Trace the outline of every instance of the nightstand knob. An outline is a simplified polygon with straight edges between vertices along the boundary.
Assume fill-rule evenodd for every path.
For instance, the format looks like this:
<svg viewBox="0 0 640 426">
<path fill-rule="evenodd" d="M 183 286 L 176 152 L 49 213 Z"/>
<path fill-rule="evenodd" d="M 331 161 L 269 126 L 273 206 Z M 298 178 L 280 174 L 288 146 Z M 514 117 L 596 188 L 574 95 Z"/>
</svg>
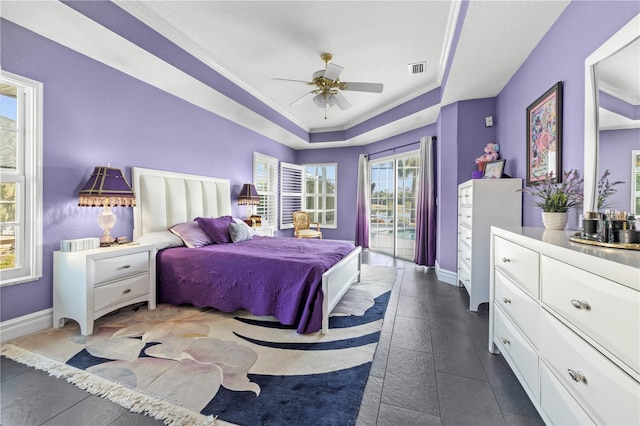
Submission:
<svg viewBox="0 0 640 426">
<path fill-rule="evenodd" d="M 502 257 L 502 259 L 501 259 L 503 263 L 509 263 L 511 261 L 510 258 Z"/>
<path fill-rule="evenodd" d="M 126 289 L 121 293 L 126 294 L 128 293 L 131 292 L 131 289 Z"/>
<path fill-rule="evenodd" d="M 127 269 L 131 267 L 131 265 L 130 264 L 126 264 L 122 266 L 118 269 Z"/>
<path fill-rule="evenodd" d="M 503 297 L 502 300 L 505 304 L 511 303 L 511 300 L 505 297 Z"/>
<path fill-rule="evenodd" d="M 503 344 L 507 345 L 510 344 L 510 340 L 508 338 L 502 337 L 502 340 Z"/>
</svg>

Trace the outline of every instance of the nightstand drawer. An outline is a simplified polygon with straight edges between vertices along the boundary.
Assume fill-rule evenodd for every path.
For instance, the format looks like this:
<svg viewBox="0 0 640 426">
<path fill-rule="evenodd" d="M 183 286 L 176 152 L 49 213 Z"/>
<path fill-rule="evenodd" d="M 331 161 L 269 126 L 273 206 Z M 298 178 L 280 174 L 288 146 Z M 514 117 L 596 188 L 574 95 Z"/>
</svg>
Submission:
<svg viewBox="0 0 640 426">
<path fill-rule="evenodd" d="M 145 274 L 95 288 L 94 295 L 94 309 L 96 312 L 108 307 L 116 305 L 128 300 L 136 298 L 148 294 L 150 290 L 149 283 L 149 275 Z"/>
<path fill-rule="evenodd" d="M 93 260 L 94 278 L 93 285 L 97 285 L 108 282 L 113 280 L 144 273 L 149 271 L 149 252 L 140 252 L 131 254 L 101 259 Z"/>
</svg>

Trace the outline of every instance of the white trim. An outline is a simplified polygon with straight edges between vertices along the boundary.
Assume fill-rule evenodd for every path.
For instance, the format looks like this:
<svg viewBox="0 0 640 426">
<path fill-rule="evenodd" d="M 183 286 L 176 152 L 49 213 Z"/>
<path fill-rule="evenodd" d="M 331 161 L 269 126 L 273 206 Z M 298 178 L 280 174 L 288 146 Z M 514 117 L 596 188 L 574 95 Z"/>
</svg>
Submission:
<svg viewBox="0 0 640 426">
<path fill-rule="evenodd" d="M 454 272 L 446 270 L 440 268 L 439 262 L 436 259 L 435 266 L 435 270 L 438 280 L 444 283 L 452 285 L 458 287 L 457 280 L 457 274 Z"/>
<path fill-rule="evenodd" d="M 0 322 L 0 342 L 4 342 L 49 328 L 53 327 L 53 308 L 49 308 L 41 311 L 36 312 L 9 320 Z"/>
<path fill-rule="evenodd" d="M 23 117 L 23 121 L 19 118 L 21 134 L 17 148 L 23 160 L 18 159 L 17 173 L 3 172 L 3 174 L 17 176 L 24 184 L 24 190 L 20 192 L 24 200 L 17 200 L 16 209 L 19 217 L 18 222 L 23 230 L 18 234 L 22 248 L 16 245 L 16 254 L 22 256 L 19 267 L 0 271 L 0 287 L 35 281 L 42 277 L 43 203 L 43 83 L 2 70 L 0 70 L 0 79 L 5 82 L 18 88 L 24 98 L 20 104 L 25 108 L 18 114 Z"/>
<path fill-rule="evenodd" d="M 640 14 L 638 14 L 607 40 L 585 59 L 585 72 L 584 143 L 584 197 L 583 206 L 585 212 L 592 211 L 597 211 L 597 195 L 599 144 L 599 119 L 597 111 L 598 99 L 598 86 L 596 65 L 600 62 L 632 42 L 640 36 Z"/>
</svg>

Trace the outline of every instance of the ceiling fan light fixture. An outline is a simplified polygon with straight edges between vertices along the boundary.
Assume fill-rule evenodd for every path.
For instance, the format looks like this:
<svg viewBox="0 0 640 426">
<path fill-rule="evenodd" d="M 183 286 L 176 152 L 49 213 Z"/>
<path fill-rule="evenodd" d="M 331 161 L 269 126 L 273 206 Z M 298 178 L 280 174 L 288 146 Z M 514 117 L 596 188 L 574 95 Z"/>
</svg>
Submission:
<svg viewBox="0 0 640 426">
<path fill-rule="evenodd" d="M 315 104 L 317 106 L 321 108 L 325 108 L 327 102 L 323 94 L 324 93 L 320 93 L 313 97 L 313 101 Z"/>
</svg>

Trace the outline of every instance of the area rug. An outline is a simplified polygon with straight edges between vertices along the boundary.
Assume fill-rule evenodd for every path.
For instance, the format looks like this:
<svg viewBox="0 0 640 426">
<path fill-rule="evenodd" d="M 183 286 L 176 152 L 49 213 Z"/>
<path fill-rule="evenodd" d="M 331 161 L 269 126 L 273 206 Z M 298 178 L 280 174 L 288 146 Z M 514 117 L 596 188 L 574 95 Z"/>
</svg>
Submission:
<svg viewBox="0 0 640 426">
<path fill-rule="evenodd" d="M 256 317 L 245 311 L 228 313 L 185 306 L 159 305 L 155 311 L 139 305 L 126 308 L 97 320 L 92 336 L 81 336 L 76 322 L 70 320 L 63 328 L 46 330 L 2 344 L 2 355 L 66 379 L 84 390 L 111 400 L 134 412 L 141 412 L 172 425 L 238 424 L 243 425 L 294 425 L 306 424 L 341 425 L 355 424 L 392 287 L 397 273 L 395 268 L 363 265 L 361 282 L 353 284 L 331 315 L 329 333 L 301 335 L 270 317 Z"/>
</svg>

